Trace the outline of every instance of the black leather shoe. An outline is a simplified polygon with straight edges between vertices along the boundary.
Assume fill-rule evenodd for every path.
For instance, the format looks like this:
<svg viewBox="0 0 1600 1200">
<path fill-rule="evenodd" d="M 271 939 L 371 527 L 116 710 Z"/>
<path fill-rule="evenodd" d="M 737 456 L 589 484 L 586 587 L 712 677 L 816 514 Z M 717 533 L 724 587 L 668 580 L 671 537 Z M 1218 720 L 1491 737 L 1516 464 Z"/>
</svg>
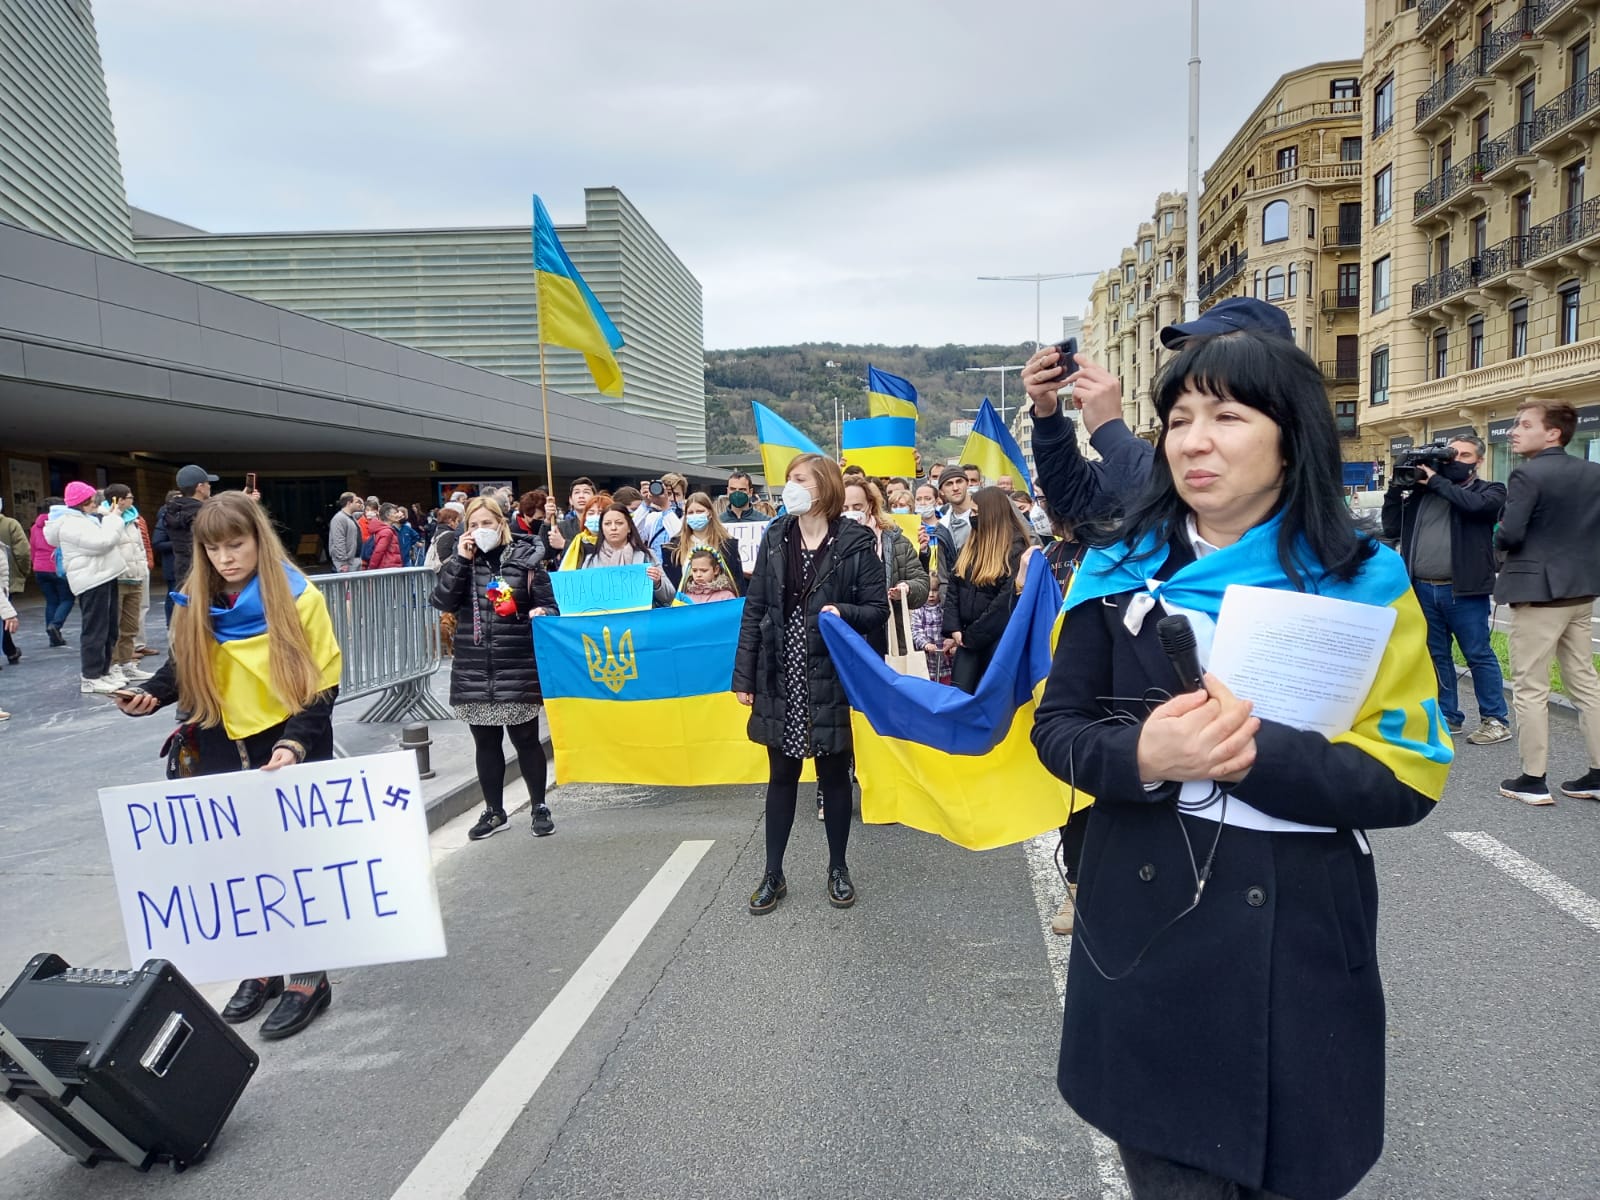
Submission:
<svg viewBox="0 0 1600 1200">
<path fill-rule="evenodd" d="M 786 878 L 780 873 L 767 872 L 763 877 L 757 889 L 752 893 L 749 903 L 750 914 L 758 915 L 772 911 L 787 891 Z"/>
<path fill-rule="evenodd" d="M 283 976 L 265 979 L 251 978 L 241 982 L 221 1013 L 223 1020 L 233 1024 L 245 1022 L 257 1015 L 269 1000 L 277 997 L 283 992 L 284 984 Z"/>
<path fill-rule="evenodd" d="M 278 1004 L 262 1025 L 260 1032 L 263 1040 L 278 1040 L 292 1036 L 307 1027 L 331 1003 L 331 984 L 324 974 L 314 989 L 308 991 L 296 986 L 285 990 Z"/>
<path fill-rule="evenodd" d="M 835 908 L 849 908 L 856 902 L 856 892 L 846 868 L 834 867 L 829 869 L 827 889 L 829 903 Z"/>
</svg>

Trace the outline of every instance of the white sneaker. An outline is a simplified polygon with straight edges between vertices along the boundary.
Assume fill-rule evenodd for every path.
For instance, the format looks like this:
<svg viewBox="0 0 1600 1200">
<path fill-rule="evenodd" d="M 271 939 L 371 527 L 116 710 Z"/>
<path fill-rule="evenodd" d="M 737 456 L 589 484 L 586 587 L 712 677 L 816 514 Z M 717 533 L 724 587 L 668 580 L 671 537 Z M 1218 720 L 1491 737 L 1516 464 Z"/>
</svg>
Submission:
<svg viewBox="0 0 1600 1200">
<path fill-rule="evenodd" d="M 115 680 L 121 683 L 126 683 L 127 681 L 123 674 L 120 666 L 116 664 L 111 664 L 103 678 Z"/>
<path fill-rule="evenodd" d="M 125 686 L 126 681 L 115 678 L 109 674 L 95 679 L 80 678 L 80 692 L 84 694 L 109 694 L 121 689 Z"/>
<path fill-rule="evenodd" d="M 118 664 L 115 669 L 128 681 L 141 681 L 153 678 L 154 673 L 145 671 L 135 663 Z"/>
</svg>

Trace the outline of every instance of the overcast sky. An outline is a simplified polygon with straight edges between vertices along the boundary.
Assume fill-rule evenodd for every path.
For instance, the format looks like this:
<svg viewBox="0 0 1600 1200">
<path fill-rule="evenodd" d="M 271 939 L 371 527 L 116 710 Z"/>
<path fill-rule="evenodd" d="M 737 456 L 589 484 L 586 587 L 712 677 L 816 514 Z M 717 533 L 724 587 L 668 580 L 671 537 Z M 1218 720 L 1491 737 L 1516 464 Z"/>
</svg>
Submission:
<svg viewBox="0 0 1600 1200">
<path fill-rule="evenodd" d="M 1016 343 L 1034 337 L 1033 285 L 976 281 L 976 275 L 1099 270 L 1113 263 L 1160 191 L 1184 186 L 1189 5 L 1182 0 L 813 0 L 809 3 L 689 0 L 96 0 L 96 16 L 130 202 L 215 232 L 526 223 L 529 192 L 540 192 L 558 223 L 582 221 L 584 186 L 619 185 L 702 283 L 708 348 L 801 342 Z M 1201 164 L 1207 166 L 1279 75 L 1300 65 L 1361 54 L 1361 0 L 1289 5 L 1280 0 L 1202 0 Z M 1085 306 L 1089 278 L 1044 284 L 1044 336 Z"/>
</svg>

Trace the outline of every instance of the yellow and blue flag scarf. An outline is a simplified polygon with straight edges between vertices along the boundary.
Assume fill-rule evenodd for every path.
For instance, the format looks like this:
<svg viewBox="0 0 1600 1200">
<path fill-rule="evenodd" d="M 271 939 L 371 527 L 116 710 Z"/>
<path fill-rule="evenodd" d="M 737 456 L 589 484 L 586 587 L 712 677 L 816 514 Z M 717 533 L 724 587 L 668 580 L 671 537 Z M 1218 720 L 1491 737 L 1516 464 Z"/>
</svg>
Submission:
<svg viewBox="0 0 1600 1200">
<path fill-rule="evenodd" d="M 555 751 L 557 783 L 573 782 L 679 786 L 765 783 L 770 765 L 765 747 L 750 741 L 747 730 L 750 712 L 729 690 L 744 599 L 711 604 L 688 604 L 643 611 L 585 616 L 542 617 L 530 622 L 546 712 Z"/>
<path fill-rule="evenodd" d="M 1074 806 L 1084 808 L 1092 799 L 1080 790 L 1077 794 L 1043 767 L 1031 742 L 1032 715 L 1051 665 L 1051 632 L 1061 596 L 1042 558 L 1032 560 L 1025 587 L 976 692 L 970 695 L 950 686 L 897 674 L 839 617 L 824 613 L 819 624 L 851 706 L 856 772 L 862 787 L 862 820 L 872 823 L 898 823 L 932 833 L 969 849 L 983 850 L 1020 842 L 1064 824 Z"/>
<path fill-rule="evenodd" d="M 1334 736 L 1332 742 L 1352 744 L 1388 767 L 1402 783 L 1435 800 L 1441 798 L 1454 751 L 1437 702 L 1437 678 L 1426 644 L 1426 623 L 1399 554 L 1380 545 L 1352 580 L 1341 580 L 1322 569 L 1304 538 L 1297 539 L 1294 558 L 1302 583 L 1298 590 L 1279 562 L 1278 543 L 1282 514 L 1255 527 L 1234 543 L 1185 565 L 1164 581 L 1153 578 L 1171 552 L 1168 539 L 1152 532 L 1134 546 L 1122 542 L 1088 551 L 1073 579 L 1064 606 L 1069 609 L 1105 596 L 1139 590 L 1177 607 L 1202 613 L 1216 621 L 1227 586 L 1238 585 L 1304 592 L 1396 610 L 1397 618 L 1375 679 L 1350 731 Z"/>
<path fill-rule="evenodd" d="M 209 613 L 215 643 L 211 667 L 223 705 L 223 725 L 228 737 L 239 741 L 284 722 L 292 713 L 273 690 L 270 673 L 269 632 L 257 576 L 252 578 L 230 607 L 212 606 Z M 318 589 L 295 569 L 286 568 L 290 591 L 324 690 L 340 684 L 342 657 L 324 601 Z M 176 592 L 174 602 L 187 607 L 189 598 Z"/>
</svg>

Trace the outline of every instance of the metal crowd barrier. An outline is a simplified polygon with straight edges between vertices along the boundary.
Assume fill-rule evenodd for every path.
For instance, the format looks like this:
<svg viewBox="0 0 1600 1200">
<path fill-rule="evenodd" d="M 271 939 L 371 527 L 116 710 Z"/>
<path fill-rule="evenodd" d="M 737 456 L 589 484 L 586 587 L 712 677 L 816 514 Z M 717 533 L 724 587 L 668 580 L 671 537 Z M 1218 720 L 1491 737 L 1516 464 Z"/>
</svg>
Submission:
<svg viewBox="0 0 1600 1200">
<path fill-rule="evenodd" d="M 439 614 L 428 602 L 438 576 L 428 567 L 410 567 L 308 576 L 324 597 L 343 658 L 339 703 L 381 693 L 380 699 L 358 719 L 363 722 L 390 722 L 414 714 L 423 719 L 452 720 L 454 715 L 431 695 L 426 682 L 442 665 Z"/>
</svg>

